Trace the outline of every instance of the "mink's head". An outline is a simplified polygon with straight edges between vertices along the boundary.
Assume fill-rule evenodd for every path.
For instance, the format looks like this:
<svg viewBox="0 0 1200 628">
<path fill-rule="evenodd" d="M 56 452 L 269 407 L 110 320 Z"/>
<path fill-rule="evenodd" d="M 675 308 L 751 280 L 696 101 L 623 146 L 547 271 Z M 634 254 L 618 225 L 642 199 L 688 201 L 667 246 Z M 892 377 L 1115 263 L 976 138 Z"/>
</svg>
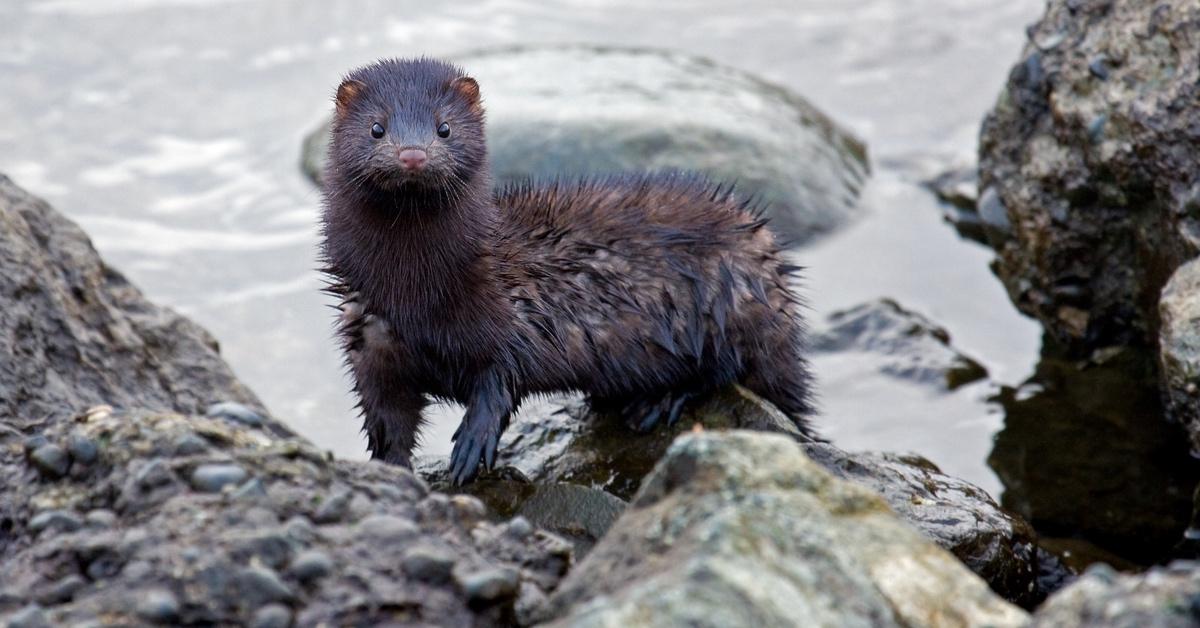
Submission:
<svg viewBox="0 0 1200 628">
<path fill-rule="evenodd" d="M 352 71 L 338 87 L 330 153 L 330 175 L 327 180 L 337 185 L 362 187 L 364 192 L 446 196 L 452 197 L 487 178 L 484 115 L 477 83 L 456 66 L 437 60 L 422 58 L 411 60 L 383 60 Z"/>
</svg>

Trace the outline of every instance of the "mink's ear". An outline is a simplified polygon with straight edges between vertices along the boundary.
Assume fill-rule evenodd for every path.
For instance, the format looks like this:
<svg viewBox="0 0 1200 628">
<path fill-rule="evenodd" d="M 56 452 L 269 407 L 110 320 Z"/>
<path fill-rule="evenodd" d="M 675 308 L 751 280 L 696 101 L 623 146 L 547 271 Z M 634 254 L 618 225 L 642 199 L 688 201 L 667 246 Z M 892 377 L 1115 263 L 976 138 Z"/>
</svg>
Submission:
<svg viewBox="0 0 1200 628">
<path fill-rule="evenodd" d="M 339 85 L 335 99 L 337 115 L 341 118 L 345 117 L 353 104 L 364 91 L 366 87 L 364 83 L 353 79 L 346 79 Z"/>
<path fill-rule="evenodd" d="M 480 107 L 480 96 L 479 85 L 473 78 L 467 77 L 461 77 L 454 80 L 451 85 L 453 89 L 463 97 L 474 108 Z"/>
</svg>

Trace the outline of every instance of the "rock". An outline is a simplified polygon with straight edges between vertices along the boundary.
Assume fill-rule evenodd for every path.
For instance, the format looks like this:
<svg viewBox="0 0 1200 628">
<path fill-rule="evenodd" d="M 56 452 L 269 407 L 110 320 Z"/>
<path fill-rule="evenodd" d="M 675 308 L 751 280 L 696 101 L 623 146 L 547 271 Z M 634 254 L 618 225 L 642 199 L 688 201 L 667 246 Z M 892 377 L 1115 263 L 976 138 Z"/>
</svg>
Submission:
<svg viewBox="0 0 1200 628">
<path fill-rule="evenodd" d="M 719 393 L 703 403 L 689 408 L 677 426 L 632 438 L 628 429 L 613 417 L 595 416 L 578 400 L 562 399 L 546 408 L 523 412 L 502 438 L 497 465 L 519 476 L 519 481 L 487 473 L 473 485 L 494 511 L 504 516 L 529 515 L 522 507 L 534 493 L 558 482 L 597 487 L 628 500 L 677 435 L 698 424 L 709 430 L 748 429 L 797 436 L 796 428 L 776 408 L 737 385 Z M 827 444 L 805 445 L 808 455 L 836 476 L 852 480 L 880 493 L 901 517 L 986 579 L 997 592 L 1016 603 L 1030 607 L 1052 590 L 1038 584 L 1039 570 L 1062 570 L 1053 557 L 1036 551 L 1036 535 L 1028 523 L 1004 511 L 981 488 L 943 474 L 935 465 L 919 456 L 846 452 Z M 560 525 L 551 517 L 536 522 L 576 542 L 579 557 L 591 549 L 586 530 L 576 524 Z M 447 486 L 444 461 L 418 460 L 418 467 L 435 487 Z M 597 508 L 606 515 L 592 520 L 607 529 L 621 505 L 613 501 Z M 577 515 L 588 510 L 547 499 L 558 511 Z"/>
<path fill-rule="evenodd" d="M 269 604 L 256 611 L 250 624 L 251 628 L 288 628 L 292 622 L 292 614 L 289 608 L 280 604 Z"/>
<path fill-rule="evenodd" d="M 117 522 L 117 516 L 113 511 L 105 509 L 97 509 L 88 512 L 85 516 L 85 521 L 88 526 L 95 528 L 103 529 L 112 528 Z"/>
<path fill-rule="evenodd" d="M 310 550 L 297 555 L 292 562 L 288 573 L 302 582 L 311 582 L 326 576 L 333 570 L 333 564 L 328 554 L 317 550 Z"/>
<path fill-rule="evenodd" d="M 1109 354 L 1103 362 L 1077 361 L 1049 354 L 1042 357 L 1033 376 L 1019 388 L 1004 387 L 994 399 L 1004 409 L 1005 421 L 987 461 L 1005 487 L 1000 504 L 1030 522 L 1045 535 L 1079 537 L 1136 564 L 1152 564 L 1168 558 L 1188 527 L 1192 510 L 1192 493 L 1200 478 L 1200 464 L 1189 455 L 1188 446 L 1177 427 L 1157 419 L 1163 415 L 1162 400 L 1156 388 L 1155 357 L 1147 351 L 1128 349 Z"/>
<path fill-rule="evenodd" d="M 951 556 L 900 521 L 881 498 L 858 485 L 836 479 L 805 456 L 799 444 L 785 436 L 737 431 L 721 434 L 706 432 L 683 435 L 674 443 L 613 528 L 561 584 L 545 611 L 554 626 L 674 625 L 711 626 L 752 625 L 791 625 L 801 617 L 808 625 L 851 626 L 1024 626 L 1026 613 L 995 596 L 986 585 Z"/>
<path fill-rule="evenodd" d="M 236 464 L 205 464 L 197 467 L 192 473 L 190 477 L 191 486 L 196 490 L 204 492 L 220 492 L 225 486 L 238 484 L 247 478 L 247 471 Z"/>
<path fill-rule="evenodd" d="M 46 618 L 44 610 L 38 604 L 31 604 L 14 613 L 9 617 L 8 628 L 49 628 L 50 624 Z"/>
<path fill-rule="evenodd" d="M 80 590 L 87 586 L 87 582 L 79 574 L 70 574 L 42 590 L 37 596 L 37 600 L 40 604 L 51 606 L 70 601 L 75 595 Z"/>
<path fill-rule="evenodd" d="M 255 427 L 263 425 L 265 421 L 262 415 L 253 409 L 241 403 L 227 401 L 214 404 L 209 406 L 206 411 L 206 415 L 210 418 L 216 418 L 233 421 Z"/>
<path fill-rule="evenodd" d="M 84 466 L 90 465 L 96 461 L 99 455 L 99 450 L 95 441 L 79 434 L 72 434 L 67 441 L 67 448 L 73 461 L 78 464 Z"/>
<path fill-rule="evenodd" d="M 467 599 L 469 605 L 474 608 L 485 608 L 500 604 L 511 604 L 516 598 L 519 586 L 519 580 L 515 571 L 508 569 L 490 569 L 485 571 L 468 575 L 460 580 L 459 585 Z"/>
<path fill-rule="evenodd" d="M 177 597 L 169 590 L 158 588 L 146 592 L 138 596 L 136 612 L 138 616 L 150 622 L 166 624 L 175 622 L 179 618 L 180 606 Z"/>
<path fill-rule="evenodd" d="M 414 522 L 405 518 L 391 515 L 372 515 L 360 521 L 357 527 L 359 535 L 378 543 L 389 543 L 404 544 L 419 534 L 419 528 Z"/>
<path fill-rule="evenodd" d="M 810 347 L 815 352 L 833 353 L 870 354 L 869 360 L 881 373 L 922 384 L 930 384 L 950 390 L 987 378 L 987 370 L 976 361 L 960 353 L 951 346 L 949 333 L 925 317 L 905 309 L 891 299 L 882 299 L 832 314 L 825 329 L 817 330 L 810 339 Z"/>
<path fill-rule="evenodd" d="M 1157 297 L 1173 271 L 1200 251 L 1200 150 L 1200 110 L 1194 106 L 1200 95 L 1200 8 L 1193 3 L 1167 3 L 1136 0 L 1051 0 L 1042 19 L 1028 30 L 1031 38 L 982 130 L 980 149 L 980 198 L 993 197 L 1009 221 L 1007 236 L 994 244 L 1000 256 L 995 267 L 1016 306 L 1041 321 L 1049 333 L 1077 356 L 1111 345 L 1152 344 L 1158 324 Z"/>
<path fill-rule="evenodd" d="M 1159 304 L 1160 329 L 1158 346 L 1161 384 L 1168 414 L 1183 426 L 1189 436 L 1192 453 L 1200 454 L 1200 258 L 1187 263 L 1177 269 L 1164 289 Z"/>
<path fill-rule="evenodd" d="M 959 168 L 948 170 L 922 182 L 943 204 L 945 221 L 952 225 L 962 237 L 985 245 L 989 243 L 989 237 L 997 237 L 990 234 L 991 225 L 980 216 L 979 208 L 977 167 L 973 166 L 968 168 Z"/>
<path fill-rule="evenodd" d="M 0 302 L 0 337 L 9 355 L 0 360 L 0 416 L 17 426 L 73 417 L 79 410 L 100 404 L 116 407 L 198 412 L 217 399 L 235 400 L 260 409 L 262 404 L 235 377 L 218 355 L 216 342 L 206 331 L 171 311 L 148 302 L 134 286 L 100 259 L 86 235 L 72 222 L 0 174 Z"/>
<path fill-rule="evenodd" d="M 61 510 L 51 510 L 42 512 L 33 517 L 28 524 L 29 530 L 35 534 L 39 534 L 44 531 L 49 530 L 69 532 L 77 530 L 82 527 L 83 523 L 78 516 L 69 511 Z"/>
<path fill-rule="evenodd" d="M 342 486 L 338 491 L 334 493 L 328 498 L 321 501 L 319 507 L 313 515 L 313 521 L 319 524 L 335 523 L 341 521 L 348 515 L 352 496 L 353 495 Z"/>
<path fill-rule="evenodd" d="M 1033 627 L 1055 628 L 1182 628 L 1193 627 L 1200 623 L 1200 565 L 1191 561 L 1179 561 L 1166 567 L 1154 567 L 1142 574 L 1119 574 L 1101 563 L 1090 569 L 1075 582 L 1050 598 L 1034 615 Z"/>
<path fill-rule="evenodd" d="M 755 195 L 767 203 L 775 226 L 798 242 L 834 228 L 855 214 L 855 201 L 869 171 L 865 146 L 797 95 L 743 72 L 685 54 L 651 50 L 580 46 L 544 46 L 501 49 L 462 56 L 455 59 L 481 84 L 488 113 L 488 141 L 495 178 L 501 185 L 534 177 L 544 178 L 630 170 L 686 169 L 702 171 L 722 180 L 736 181 L 744 193 Z M 328 130 L 324 125 L 304 141 L 303 169 L 317 179 L 324 167 Z"/>
<path fill-rule="evenodd" d="M 38 447 L 29 454 L 30 461 L 43 477 L 50 479 L 56 479 L 65 475 L 70 468 L 70 459 L 68 453 L 58 445 L 51 443 Z"/>
<path fill-rule="evenodd" d="M 449 580 L 455 563 L 455 557 L 449 552 L 442 548 L 428 545 L 419 545 L 406 550 L 401 560 L 401 567 L 407 575 L 420 581 L 435 583 L 441 583 Z"/>
<path fill-rule="evenodd" d="M 290 587 L 280 578 L 279 574 L 272 569 L 265 567 L 246 567 L 239 572 L 236 579 L 237 587 L 241 600 L 253 608 L 257 608 L 267 603 L 288 601 L 294 598 L 294 594 Z"/>
</svg>

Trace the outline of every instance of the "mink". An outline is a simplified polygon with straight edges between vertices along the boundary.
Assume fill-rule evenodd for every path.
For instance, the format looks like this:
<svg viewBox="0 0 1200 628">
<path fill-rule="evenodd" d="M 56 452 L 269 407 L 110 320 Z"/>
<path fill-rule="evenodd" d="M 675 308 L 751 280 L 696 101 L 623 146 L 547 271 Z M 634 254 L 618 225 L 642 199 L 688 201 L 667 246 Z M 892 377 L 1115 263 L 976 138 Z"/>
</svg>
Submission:
<svg viewBox="0 0 1200 628">
<path fill-rule="evenodd" d="M 408 467 L 423 424 L 422 409 L 433 400 L 452 400 L 466 407 L 451 453 L 450 474 L 456 485 L 473 481 L 481 466 L 494 466 L 500 436 L 525 396 L 561 391 L 583 392 L 595 407 L 625 419 L 637 432 L 676 422 L 687 402 L 736 381 L 778 406 L 807 438 L 818 439 L 810 425 L 812 380 L 805 356 L 802 304 L 792 285 L 798 267 L 789 264 L 760 207 L 726 185 L 686 172 L 629 173 L 516 184 L 494 191 L 485 139 L 485 116 L 478 83 L 454 65 L 434 59 L 384 60 L 352 71 L 337 88 L 325 190 L 322 254 L 331 292 L 340 298 L 339 334 L 360 404 L 371 457 Z"/>
</svg>

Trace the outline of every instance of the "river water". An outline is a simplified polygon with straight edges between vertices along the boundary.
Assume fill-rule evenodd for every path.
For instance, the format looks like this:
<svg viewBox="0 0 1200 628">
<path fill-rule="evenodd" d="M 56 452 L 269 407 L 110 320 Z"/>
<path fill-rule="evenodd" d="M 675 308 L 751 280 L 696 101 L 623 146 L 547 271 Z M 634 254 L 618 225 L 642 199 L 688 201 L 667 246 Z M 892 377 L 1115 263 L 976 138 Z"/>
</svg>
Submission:
<svg viewBox="0 0 1200 628">
<path fill-rule="evenodd" d="M 1000 383 L 1017 385 L 1034 370 L 1040 344 L 1038 327 L 1017 313 L 988 269 L 991 251 L 963 240 L 942 222 L 938 204 L 918 182 L 941 169 L 973 162 L 978 125 L 1024 43 L 1024 29 L 1042 10 L 1043 0 L 799 0 L 792 2 L 501 0 L 450 2 L 226 0 L 4 0 L 0 13 L 0 170 L 83 224 L 104 256 L 155 299 L 194 318 L 214 332 L 238 374 L 261 395 L 272 411 L 311 439 L 342 456 L 362 457 L 363 448 L 314 267 L 319 194 L 298 169 L 300 139 L 327 114 L 331 90 L 346 69 L 381 56 L 448 55 L 495 44 L 576 43 L 665 47 L 691 52 L 746 70 L 805 96 L 869 145 L 874 173 L 863 195 L 860 221 L 800 251 L 814 318 L 878 297 L 891 297 L 949 328 L 956 346 L 988 367 L 991 380 L 944 393 L 862 373 L 872 368 L 845 354 L 817 360 L 826 434 L 848 449 L 912 450 L 998 495 L 1000 484 L 985 462 L 1005 415 L 990 401 Z M 455 417 L 443 411 L 425 452 L 447 452 Z"/>
</svg>

